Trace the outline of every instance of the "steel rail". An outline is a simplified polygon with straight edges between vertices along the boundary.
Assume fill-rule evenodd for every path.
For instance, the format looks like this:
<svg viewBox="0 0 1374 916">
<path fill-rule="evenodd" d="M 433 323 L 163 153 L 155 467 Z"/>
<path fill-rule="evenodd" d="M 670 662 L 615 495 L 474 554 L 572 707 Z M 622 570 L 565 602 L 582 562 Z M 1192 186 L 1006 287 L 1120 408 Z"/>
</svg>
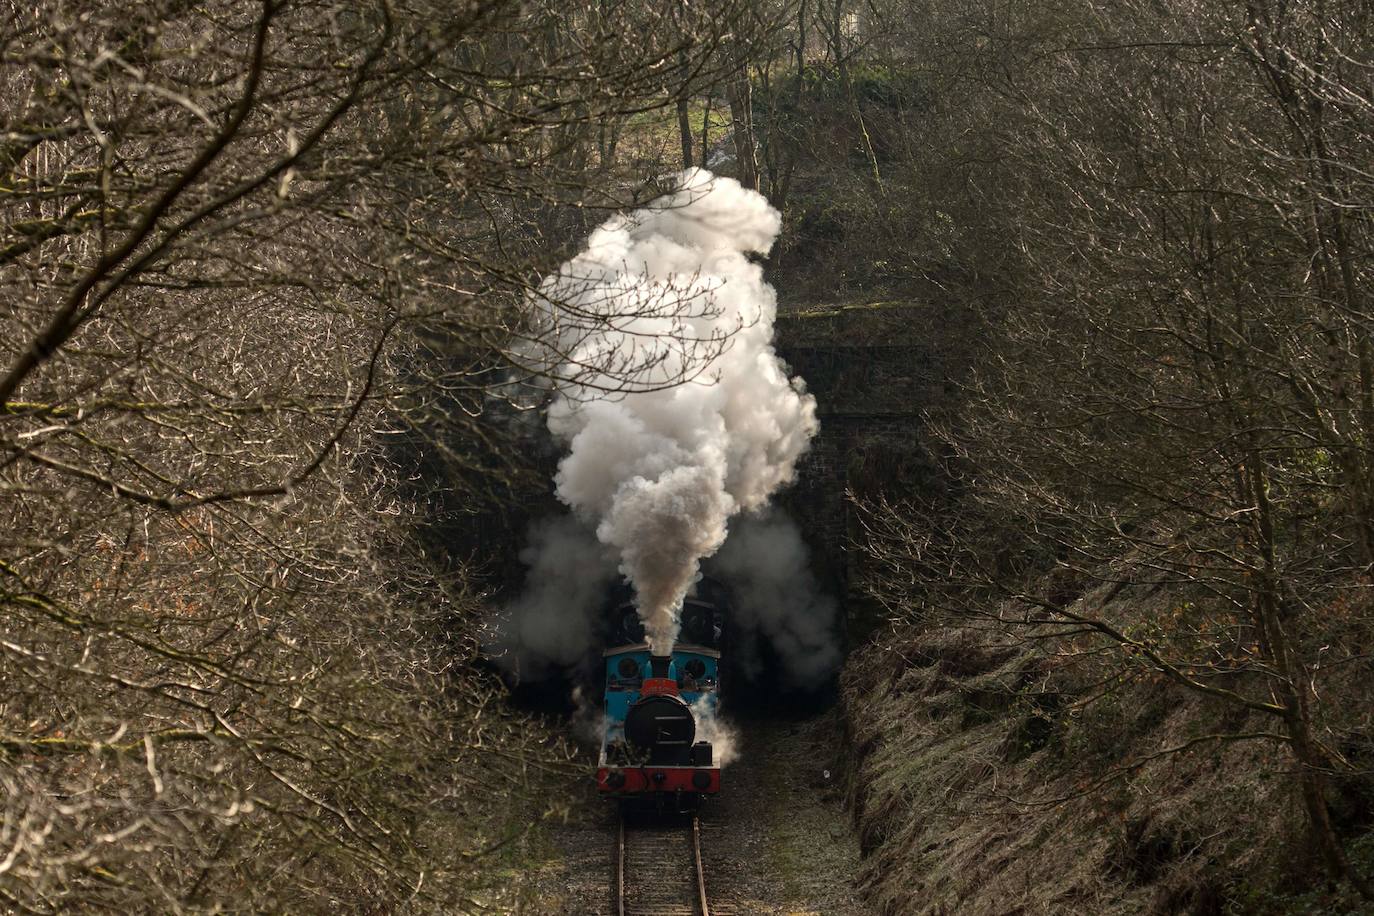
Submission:
<svg viewBox="0 0 1374 916">
<path fill-rule="evenodd" d="M 628 840 L 625 814 L 618 816 L 614 861 L 615 916 L 635 916 L 627 904 L 629 889 L 627 881 Z M 710 916 L 710 909 L 706 890 L 705 871 L 701 850 L 699 818 L 694 814 L 691 819 L 689 840 L 692 856 L 692 876 L 694 888 L 693 899 L 689 905 L 701 916 Z"/>
<path fill-rule="evenodd" d="M 618 826 L 616 850 L 616 888 L 617 916 L 626 916 L 625 897 L 626 899 L 625 870 L 626 849 L 625 844 L 625 819 L 622 812 L 618 818 Z"/>
<path fill-rule="evenodd" d="M 699 819 L 694 813 L 691 822 L 693 858 L 695 866 L 697 893 L 701 916 L 710 916 L 706 890 L 705 876 L 701 852 Z"/>
</svg>

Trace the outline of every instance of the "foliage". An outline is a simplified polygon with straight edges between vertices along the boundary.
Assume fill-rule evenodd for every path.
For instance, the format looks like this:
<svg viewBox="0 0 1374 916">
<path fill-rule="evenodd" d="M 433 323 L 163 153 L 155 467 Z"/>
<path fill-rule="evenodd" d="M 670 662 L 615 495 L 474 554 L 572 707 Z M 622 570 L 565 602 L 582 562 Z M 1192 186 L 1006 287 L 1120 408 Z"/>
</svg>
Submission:
<svg viewBox="0 0 1374 916">
<path fill-rule="evenodd" d="M 919 128 L 908 132 L 907 158 L 864 180 L 871 195 L 900 193 L 913 268 L 968 306 L 984 348 L 957 400 L 929 414 L 960 498 L 890 493 L 867 502 L 868 552 L 885 570 L 871 585 L 896 613 L 915 620 L 984 619 L 992 629 L 1057 643 L 1066 655 L 1111 654 L 1123 678 L 1158 677 L 1235 709 L 1224 733 L 1258 732 L 1288 755 L 1264 763 L 1290 782 L 1307 818 L 1310 844 L 1331 874 L 1367 898 L 1374 890 L 1345 847 L 1364 828 L 1337 819 L 1339 784 L 1369 780 L 1369 768 L 1347 753 L 1368 725 L 1356 679 L 1371 627 L 1371 404 L 1371 211 L 1374 195 L 1365 164 L 1374 150 L 1370 102 L 1362 84 L 1371 55 L 1366 4 L 1047 3 L 1019 9 L 975 1 L 922 4 L 924 36 L 901 30 L 874 43 L 927 69 L 932 101 Z M 1101 587 L 1118 593 L 1171 595 L 1173 608 L 1147 617 L 1110 600 L 1088 600 Z"/>
<path fill-rule="evenodd" d="M 0 901 L 14 911 L 471 911 L 500 897 L 486 875 L 541 811 L 539 774 L 566 766 L 567 752 L 542 729 L 510 711 L 477 655 L 484 583 L 464 553 L 423 532 L 434 520 L 494 515 L 524 487 L 508 425 L 487 412 L 513 381 L 538 370 L 521 359 L 543 332 L 524 305 L 531 283 L 566 253 L 586 212 L 656 193 L 662 162 L 616 153 L 613 135 L 631 116 L 665 107 L 683 84 L 664 62 L 687 63 L 694 89 L 733 69 L 732 48 L 747 48 L 760 21 L 746 5 L 716 4 L 685 19 L 674 2 L 596 5 L 410 0 L 170 0 L 121 6 L 95 0 L 0 3 L 0 487 L 0 605 L 6 621 L 0 647 Z"/>
</svg>

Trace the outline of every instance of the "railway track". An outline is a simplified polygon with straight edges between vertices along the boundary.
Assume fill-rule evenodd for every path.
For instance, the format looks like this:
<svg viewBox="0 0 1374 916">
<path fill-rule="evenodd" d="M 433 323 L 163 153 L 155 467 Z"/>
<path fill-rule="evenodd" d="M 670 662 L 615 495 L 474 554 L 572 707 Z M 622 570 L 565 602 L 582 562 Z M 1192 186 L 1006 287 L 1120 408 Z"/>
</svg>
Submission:
<svg viewBox="0 0 1374 916">
<path fill-rule="evenodd" d="M 702 862 L 699 819 L 693 814 L 682 821 L 663 823 L 627 822 L 627 816 L 622 812 L 618 824 L 614 866 L 615 916 L 711 916 L 706 893 L 705 874 Z"/>
</svg>

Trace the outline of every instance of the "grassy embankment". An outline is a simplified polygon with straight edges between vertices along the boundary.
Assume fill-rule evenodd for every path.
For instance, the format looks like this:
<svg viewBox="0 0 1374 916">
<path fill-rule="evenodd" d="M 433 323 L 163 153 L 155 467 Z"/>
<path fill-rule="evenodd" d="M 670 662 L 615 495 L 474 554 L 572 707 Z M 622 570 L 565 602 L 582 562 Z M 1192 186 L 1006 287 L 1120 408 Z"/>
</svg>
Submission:
<svg viewBox="0 0 1374 916">
<path fill-rule="evenodd" d="M 1274 724 L 1207 700 L 1141 670 L 1125 680 L 1109 679 L 1119 659 L 1057 640 L 1014 639 L 974 626 L 905 626 L 879 638 L 851 658 L 844 678 L 844 700 L 855 757 L 847 778 L 867 860 L 865 884 L 882 913 L 894 914 L 1118 913 L 1262 914 L 1370 912 L 1347 887 L 1330 888 L 1310 844 L 1287 750 L 1272 741 L 1205 742 L 1183 752 L 1159 753 L 1203 735 L 1273 730 Z M 1367 774 L 1338 781 L 1331 807 L 1354 865 L 1366 874 L 1374 870 L 1374 788 Z M 1166 591 L 1125 590 L 1108 599 L 1101 588 L 1080 597 L 1078 608 L 1130 616 L 1142 626 L 1166 618 L 1180 598 Z M 1374 688 L 1366 666 L 1327 685 L 1328 700 L 1368 711 Z"/>
</svg>

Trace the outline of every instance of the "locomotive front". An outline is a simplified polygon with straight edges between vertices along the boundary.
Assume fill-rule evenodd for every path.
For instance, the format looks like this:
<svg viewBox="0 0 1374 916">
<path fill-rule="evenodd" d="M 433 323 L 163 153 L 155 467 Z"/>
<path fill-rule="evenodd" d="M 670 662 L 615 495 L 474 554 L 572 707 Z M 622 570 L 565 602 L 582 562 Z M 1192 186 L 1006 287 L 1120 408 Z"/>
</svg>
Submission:
<svg viewBox="0 0 1374 916">
<path fill-rule="evenodd" d="M 712 744 L 699 738 L 698 720 L 715 716 L 719 686 L 719 652 L 702 646 L 682 645 L 666 656 L 653 656 L 642 643 L 605 651 L 605 732 L 597 774 L 597 785 L 603 796 L 625 800 L 639 798 L 660 802 L 671 797 L 682 805 L 720 790 L 720 769 L 715 764 Z"/>
</svg>

